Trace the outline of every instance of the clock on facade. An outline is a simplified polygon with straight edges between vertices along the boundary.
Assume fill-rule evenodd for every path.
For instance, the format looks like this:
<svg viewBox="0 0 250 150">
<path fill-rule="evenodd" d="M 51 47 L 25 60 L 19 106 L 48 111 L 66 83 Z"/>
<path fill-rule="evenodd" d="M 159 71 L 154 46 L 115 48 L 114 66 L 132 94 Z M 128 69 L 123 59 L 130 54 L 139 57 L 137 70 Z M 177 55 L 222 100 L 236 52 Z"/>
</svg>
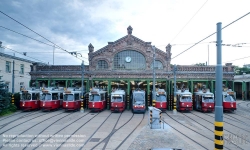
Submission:
<svg viewBox="0 0 250 150">
<path fill-rule="evenodd" d="M 131 62 L 131 56 L 130 58 L 129 56 L 125 58 L 126 63 L 127 62 Z"/>
</svg>

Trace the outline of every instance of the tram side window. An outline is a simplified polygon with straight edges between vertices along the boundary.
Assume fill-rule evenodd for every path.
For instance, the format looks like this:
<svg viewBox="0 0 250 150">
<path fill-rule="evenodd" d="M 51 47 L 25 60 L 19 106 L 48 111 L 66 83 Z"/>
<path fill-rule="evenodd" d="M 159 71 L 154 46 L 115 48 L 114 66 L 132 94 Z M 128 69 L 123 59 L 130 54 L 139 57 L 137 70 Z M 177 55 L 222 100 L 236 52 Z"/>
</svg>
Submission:
<svg viewBox="0 0 250 150">
<path fill-rule="evenodd" d="M 37 98 L 36 93 L 32 93 L 32 100 L 37 100 Z"/>
<path fill-rule="evenodd" d="M 79 100 L 80 98 L 80 96 L 78 92 L 76 95 L 75 93 L 75 100 Z"/>
<path fill-rule="evenodd" d="M 64 99 L 63 98 L 63 93 L 60 93 L 59 96 L 60 100 Z"/>
<path fill-rule="evenodd" d="M 51 100 L 51 94 L 49 94 L 43 93 L 41 96 L 41 100 Z"/>
<path fill-rule="evenodd" d="M 58 98 L 58 94 L 56 93 L 52 93 L 52 98 L 53 100 L 57 100 Z"/>
</svg>

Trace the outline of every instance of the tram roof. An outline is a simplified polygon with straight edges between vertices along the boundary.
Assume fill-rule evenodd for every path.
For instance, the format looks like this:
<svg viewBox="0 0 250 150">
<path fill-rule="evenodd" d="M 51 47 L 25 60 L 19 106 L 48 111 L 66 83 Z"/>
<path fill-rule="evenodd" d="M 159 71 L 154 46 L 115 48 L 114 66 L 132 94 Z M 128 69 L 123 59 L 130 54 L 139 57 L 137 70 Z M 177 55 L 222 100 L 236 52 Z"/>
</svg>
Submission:
<svg viewBox="0 0 250 150">
<path fill-rule="evenodd" d="M 191 91 L 190 93 L 189 90 L 185 89 L 187 90 L 179 90 L 175 93 L 177 94 L 182 95 L 192 95 Z"/>
<path fill-rule="evenodd" d="M 125 91 L 120 89 L 112 91 L 111 95 L 118 94 L 120 94 L 125 95 Z"/>
</svg>

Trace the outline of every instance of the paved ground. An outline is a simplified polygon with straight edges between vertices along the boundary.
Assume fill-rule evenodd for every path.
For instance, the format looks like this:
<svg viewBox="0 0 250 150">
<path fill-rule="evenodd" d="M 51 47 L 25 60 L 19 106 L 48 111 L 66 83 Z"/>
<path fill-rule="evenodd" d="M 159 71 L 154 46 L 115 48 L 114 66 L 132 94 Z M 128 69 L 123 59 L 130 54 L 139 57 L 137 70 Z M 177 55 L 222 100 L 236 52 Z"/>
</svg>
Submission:
<svg viewBox="0 0 250 150">
<path fill-rule="evenodd" d="M 89 113 L 86 109 L 85 113 L 75 112 L 69 112 L 65 113 L 62 109 L 58 111 L 50 112 L 33 111 L 31 112 L 17 112 L 10 116 L 0 117 L 0 147 L 5 150 L 12 149 L 36 149 L 40 150 L 49 149 L 84 149 L 88 150 L 93 149 L 97 150 L 106 149 L 111 150 L 116 149 L 127 150 L 143 150 L 157 148 L 176 148 L 188 150 L 214 149 L 214 113 L 203 113 L 194 111 L 190 113 L 180 113 L 174 114 L 170 111 L 162 115 L 164 119 L 164 129 L 150 129 L 148 123 L 147 112 L 143 119 L 143 114 L 132 114 L 131 111 L 126 111 L 122 114 L 118 113 L 112 113 L 108 110 L 98 113 Z M 237 110 L 233 113 L 224 113 L 224 149 L 241 149 L 248 150 L 250 147 L 250 101 L 237 101 Z"/>
</svg>

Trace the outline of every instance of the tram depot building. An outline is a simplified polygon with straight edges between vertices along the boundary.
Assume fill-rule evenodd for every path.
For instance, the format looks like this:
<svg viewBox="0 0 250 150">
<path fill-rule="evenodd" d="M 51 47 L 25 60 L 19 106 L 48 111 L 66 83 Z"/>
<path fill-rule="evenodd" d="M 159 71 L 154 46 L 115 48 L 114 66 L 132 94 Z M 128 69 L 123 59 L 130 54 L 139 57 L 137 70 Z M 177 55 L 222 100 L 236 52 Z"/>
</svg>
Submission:
<svg viewBox="0 0 250 150">
<path fill-rule="evenodd" d="M 94 45 L 89 44 L 88 48 L 89 52 L 88 54 L 89 64 L 84 66 L 84 91 L 87 92 L 94 87 L 98 87 L 106 90 L 110 94 L 113 88 L 119 88 L 126 91 L 127 103 L 127 109 L 129 109 L 131 92 L 134 89 L 139 88 L 146 91 L 146 95 L 147 106 L 151 105 L 151 92 L 153 88 L 153 59 L 154 51 L 150 42 L 146 42 L 132 35 L 132 28 L 130 25 L 127 29 L 127 35 L 113 42 L 107 42 L 109 44 L 98 50 L 94 50 Z M 31 77 L 31 86 L 42 87 L 50 87 L 54 86 L 61 87 L 81 87 L 82 71 L 81 65 L 43 65 L 35 62 L 30 73 Z M 177 65 L 176 80 L 177 78 L 177 88 L 186 87 L 192 93 L 197 89 L 204 87 L 209 88 L 211 92 L 215 92 L 215 66 Z M 170 111 L 172 108 L 172 100 L 174 80 L 173 67 L 171 64 L 171 46 L 169 43 L 164 51 L 157 48 L 155 48 L 155 78 L 156 88 L 166 89 L 168 97 L 168 104 Z M 247 91 L 250 91 L 250 81 L 245 82 L 239 78 L 236 83 L 234 80 L 234 67 L 231 63 L 227 63 L 223 68 L 223 84 L 227 87 L 235 91 L 237 95 L 237 99 L 249 99 L 249 95 Z M 88 100 L 86 95 L 84 105 L 87 106 Z"/>
</svg>

